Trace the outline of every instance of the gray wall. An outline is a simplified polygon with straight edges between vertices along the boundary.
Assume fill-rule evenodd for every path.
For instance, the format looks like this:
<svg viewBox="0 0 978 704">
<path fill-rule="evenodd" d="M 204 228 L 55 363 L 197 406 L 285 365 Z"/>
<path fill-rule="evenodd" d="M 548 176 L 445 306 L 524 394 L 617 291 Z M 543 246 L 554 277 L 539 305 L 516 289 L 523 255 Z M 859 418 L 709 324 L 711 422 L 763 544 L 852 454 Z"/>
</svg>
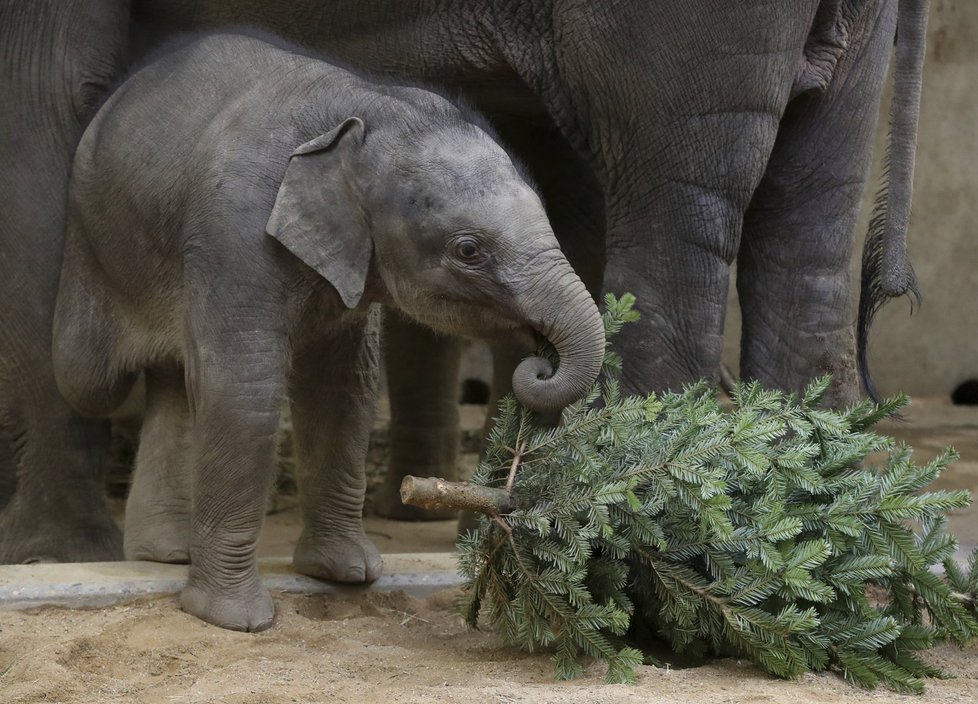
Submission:
<svg viewBox="0 0 978 704">
<path fill-rule="evenodd" d="M 881 394 L 903 391 L 915 395 L 947 396 L 960 381 L 978 377 L 978 232 L 974 223 L 978 207 L 978 4 L 974 0 L 932 0 L 921 112 L 911 229 L 909 239 L 910 252 L 925 304 L 910 316 L 907 299 L 892 300 L 876 319 L 871 348 L 871 365 Z M 737 370 L 740 319 L 735 290 L 731 290 L 725 357 L 730 369 Z M 860 250 L 877 178 L 874 172 L 856 234 Z M 887 94 L 876 147 L 877 158 L 883 155 L 886 129 Z M 858 283 L 858 261 L 853 262 L 853 281 Z"/>
</svg>

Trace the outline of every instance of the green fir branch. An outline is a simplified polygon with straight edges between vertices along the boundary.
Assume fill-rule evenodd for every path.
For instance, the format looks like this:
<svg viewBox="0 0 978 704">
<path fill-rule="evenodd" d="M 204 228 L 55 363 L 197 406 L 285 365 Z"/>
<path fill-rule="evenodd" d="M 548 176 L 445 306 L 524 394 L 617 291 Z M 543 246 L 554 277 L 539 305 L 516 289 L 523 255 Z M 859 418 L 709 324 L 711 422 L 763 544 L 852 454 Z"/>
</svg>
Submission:
<svg viewBox="0 0 978 704">
<path fill-rule="evenodd" d="M 957 542 L 946 531 L 946 514 L 969 503 L 968 492 L 926 490 L 956 456 L 950 449 L 923 466 L 914 463 L 911 449 L 870 431 L 875 423 L 898 412 L 910 401 L 901 395 L 878 406 L 867 401 L 840 412 L 819 406 L 831 383 L 829 377 L 815 379 L 799 397 L 765 389 L 753 382 L 736 386 L 728 409 L 721 406 L 711 385 L 699 383 L 680 392 L 646 397 L 622 396 L 617 380 L 622 360 L 609 350 L 604 365 L 605 377 L 583 400 L 565 409 L 559 427 L 547 428 L 510 396 L 503 400 L 474 483 L 496 487 L 511 486 L 515 511 L 483 520 L 459 540 L 459 567 L 467 582 L 461 608 L 469 625 L 488 624 L 506 641 L 528 650 L 552 647 L 555 672 L 561 680 L 582 675 L 585 655 L 607 661 L 609 682 L 633 682 L 643 657 L 636 634 L 648 632 L 666 640 L 675 651 L 745 656 L 773 675 L 792 678 L 804 672 L 834 669 L 858 686 L 921 692 L 926 678 L 945 675 L 915 655 L 940 642 L 964 643 L 977 636 L 978 551 L 964 569 L 952 560 Z M 633 296 L 606 297 L 603 317 L 608 338 L 636 316 Z M 889 454 L 882 466 L 867 466 L 866 457 L 881 451 Z M 931 570 L 943 563 L 946 580 Z"/>
</svg>

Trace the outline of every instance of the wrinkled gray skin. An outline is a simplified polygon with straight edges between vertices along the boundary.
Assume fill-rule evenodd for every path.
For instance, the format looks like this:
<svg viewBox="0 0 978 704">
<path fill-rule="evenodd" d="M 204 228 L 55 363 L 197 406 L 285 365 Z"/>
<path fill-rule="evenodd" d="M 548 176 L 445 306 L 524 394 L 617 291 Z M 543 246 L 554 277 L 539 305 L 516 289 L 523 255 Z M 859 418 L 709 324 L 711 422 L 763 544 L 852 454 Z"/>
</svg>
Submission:
<svg viewBox="0 0 978 704">
<path fill-rule="evenodd" d="M 115 0 L 0 0 L 0 303 L 0 563 L 112 560 L 122 558 L 122 536 L 106 510 L 102 480 L 102 458 L 109 434 L 106 421 L 81 418 L 65 402 L 56 388 L 51 359 L 51 330 L 65 228 L 65 204 L 71 155 L 101 93 L 123 68 L 129 18 L 128 3 Z"/>
<path fill-rule="evenodd" d="M 898 0 L 785 0 L 775 3 L 720 0 L 621 0 L 613 3 L 576 0 L 297 0 L 284 6 L 259 0 L 136 0 L 134 19 L 142 43 L 178 30 L 230 22 L 259 25 L 375 71 L 453 86 L 492 118 L 504 140 L 524 159 L 539 184 L 560 243 L 591 291 L 634 292 L 642 319 L 626 327 L 614 343 L 625 359 L 624 389 L 629 392 L 675 389 L 697 378 L 717 378 L 730 264 L 736 260 L 743 319 L 741 375 L 773 387 L 801 389 L 813 375 L 834 374 L 829 403 L 842 406 L 858 397 L 849 269 L 854 223 L 866 180 L 881 91 L 893 47 Z M 416 517 L 398 505 L 393 493 L 403 472 L 453 475 L 457 442 L 453 349 L 440 349 L 437 337 L 394 329 L 398 350 L 389 367 L 393 421 L 389 513 Z M 882 295 L 904 294 L 913 282 L 901 248 L 909 205 L 917 95 L 910 85 L 920 77 L 910 64 L 899 76 L 892 148 L 901 166 L 892 173 L 887 267 Z M 901 0 L 907 15 L 898 47 L 921 56 L 926 2 Z M 514 353 L 497 349 L 498 381 L 505 381 Z M 405 351 L 411 343 L 421 358 L 441 361 L 425 368 Z"/>
<path fill-rule="evenodd" d="M 296 568 L 307 575 L 346 582 L 371 581 L 380 574 L 382 560 L 362 530 L 363 467 L 376 391 L 377 321 L 370 304 L 381 301 L 444 333 L 531 340 L 535 332 L 551 340 L 561 359 L 556 372 L 534 357 L 518 367 L 512 385 L 524 403 L 544 411 L 559 409 L 582 395 L 598 376 L 604 348 L 602 321 L 590 296 L 559 249 L 540 200 L 495 141 L 447 101 L 425 90 L 374 85 L 330 64 L 244 36 L 219 34 L 200 39 L 137 72 L 111 97 L 88 128 L 76 153 L 70 191 L 68 233 L 54 328 L 55 372 L 63 395 L 85 415 L 105 415 L 122 403 L 140 370 L 147 373 L 148 411 L 127 512 L 126 557 L 171 561 L 189 559 L 192 567 L 180 601 L 188 612 L 227 628 L 257 631 L 270 625 L 275 610 L 256 572 L 254 553 L 271 481 L 281 403 L 289 397 L 295 430 L 304 528 L 294 555 Z"/>
</svg>

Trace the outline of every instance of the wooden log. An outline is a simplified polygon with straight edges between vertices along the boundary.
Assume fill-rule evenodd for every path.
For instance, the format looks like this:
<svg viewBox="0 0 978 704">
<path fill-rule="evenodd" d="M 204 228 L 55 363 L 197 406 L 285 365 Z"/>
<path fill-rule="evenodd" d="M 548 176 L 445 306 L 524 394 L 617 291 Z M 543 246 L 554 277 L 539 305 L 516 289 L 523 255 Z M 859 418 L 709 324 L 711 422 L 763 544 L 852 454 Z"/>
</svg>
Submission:
<svg viewBox="0 0 978 704">
<path fill-rule="evenodd" d="M 427 509 L 446 508 L 472 510 L 491 516 L 508 513 L 515 508 L 511 495 L 503 489 L 475 485 L 468 482 L 453 482 L 434 477 L 426 478 L 409 476 L 404 477 L 400 490 L 400 496 L 403 503 Z"/>
</svg>

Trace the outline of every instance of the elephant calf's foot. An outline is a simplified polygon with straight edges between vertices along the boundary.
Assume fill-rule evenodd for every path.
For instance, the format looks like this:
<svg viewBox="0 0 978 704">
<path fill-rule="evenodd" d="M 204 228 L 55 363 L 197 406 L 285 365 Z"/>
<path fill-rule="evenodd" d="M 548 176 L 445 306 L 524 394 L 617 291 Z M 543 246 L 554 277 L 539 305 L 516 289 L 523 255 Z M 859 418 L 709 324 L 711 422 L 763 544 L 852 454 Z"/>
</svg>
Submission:
<svg viewBox="0 0 978 704">
<path fill-rule="evenodd" d="M 190 526 L 189 517 L 179 518 L 152 522 L 142 521 L 136 526 L 127 520 L 124 539 L 124 552 L 127 560 L 146 560 L 155 562 L 184 564 L 189 562 Z"/>
<path fill-rule="evenodd" d="M 108 514 L 76 517 L 60 516 L 46 517 L 13 503 L 0 513 L 0 564 L 12 564 L 50 562 L 92 562 L 123 560 L 122 535 L 118 527 Z"/>
<path fill-rule="evenodd" d="M 213 579 L 204 579 L 196 576 L 193 567 L 186 586 L 180 596 L 180 604 L 183 610 L 205 621 L 230 630 L 253 632 L 265 630 L 273 624 L 275 613 L 275 607 L 270 595 L 263 585 L 256 569 L 243 581 L 230 584 Z"/>
<path fill-rule="evenodd" d="M 294 567 L 299 573 L 325 580 L 349 583 L 363 583 L 375 581 L 382 573 L 383 563 L 379 551 L 361 530 L 357 533 L 337 535 L 324 538 L 313 539 L 304 534 L 300 538 L 294 553 Z"/>
</svg>

